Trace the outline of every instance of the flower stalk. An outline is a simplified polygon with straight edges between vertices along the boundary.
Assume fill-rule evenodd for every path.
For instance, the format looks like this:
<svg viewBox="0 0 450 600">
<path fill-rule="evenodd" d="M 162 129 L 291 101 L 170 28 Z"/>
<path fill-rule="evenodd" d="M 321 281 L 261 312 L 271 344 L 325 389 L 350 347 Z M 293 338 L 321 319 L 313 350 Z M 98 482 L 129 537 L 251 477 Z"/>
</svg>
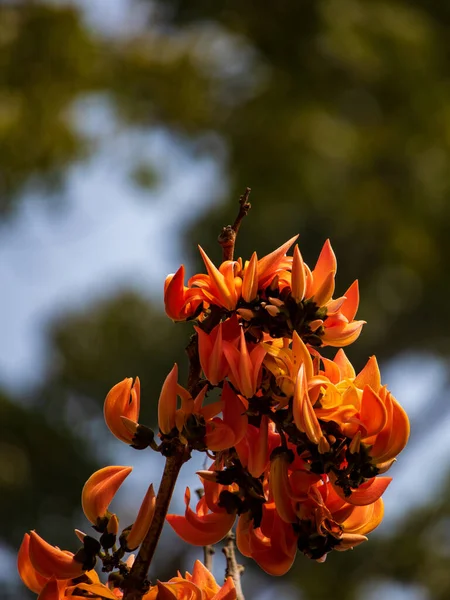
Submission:
<svg viewBox="0 0 450 600">
<path fill-rule="evenodd" d="M 173 454 L 167 457 L 156 500 L 155 513 L 149 530 L 142 543 L 126 582 L 126 589 L 124 595 L 123 600 L 141 600 L 143 596 L 149 589 L 149 583 L 147 577 L 150 566 L 158 543 L 160 538 L 177 479 L 182 466 L 187 458 L 186 453 L 186 448 L 180 444 L 175 446 Z"/>
</svg>

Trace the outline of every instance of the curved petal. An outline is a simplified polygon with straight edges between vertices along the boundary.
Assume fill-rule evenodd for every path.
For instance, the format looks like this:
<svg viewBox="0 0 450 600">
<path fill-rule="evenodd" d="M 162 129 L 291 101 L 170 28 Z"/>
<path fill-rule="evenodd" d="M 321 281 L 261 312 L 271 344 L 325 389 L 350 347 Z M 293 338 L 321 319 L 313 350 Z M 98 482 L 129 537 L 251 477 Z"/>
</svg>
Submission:
<svg viewBox="0 0 450 600">
<path fill-rule="evenodd" d="M 96 524 L 98 518 L 103 518 L 107 511 L 109 505 L 123 482 L 132 471 L 132 467 L 116 466 L 107 466 L 95 472 L 86 482 L 82 491 L 82 507 L 85 515 L 91 523 Z"/>
<path fill-rule="evenodd" d="M 41 591 L 47 582 L 47 578 L 41 575 L 32 565 L 29 554 L 30 534 L 26 533 L 19 549 L 17 564 L 19 574 L 24 584 L 33 592 L 37 594 Z"/>
<path fill-rule="evenodd" d="M 57 579 L 69 579 L 80 576 L 85 570 L 79 562 L 75 561 L 72 554 L 64 552 L 48 543 L 35 532 L 33 530 L 30 535 L 29 553 L 31 562 L 34 568 L 42 575 L 47 578 L 54 577 Z"/>
</svg>

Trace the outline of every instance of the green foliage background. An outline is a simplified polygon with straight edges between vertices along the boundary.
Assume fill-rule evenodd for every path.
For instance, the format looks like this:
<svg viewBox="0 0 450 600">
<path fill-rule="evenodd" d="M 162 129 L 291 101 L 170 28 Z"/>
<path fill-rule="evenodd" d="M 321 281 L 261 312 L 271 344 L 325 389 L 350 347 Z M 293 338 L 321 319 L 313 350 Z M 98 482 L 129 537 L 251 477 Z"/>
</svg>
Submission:
<svg viewBox="0 0 450 600">
<path fill-rule="evenodd" d="M 255 246 L 260 255 L 298 232 L 306 262 L 313 263 L 325 238 L 330 236 L 339 261 L 339 293 L 358 276 L 363 297 L 359 313 L 368 323 L 351 356 L 360 367 L 372 352 L 385 361 L 408 351 L 433 353 L 448 361 L 450 342 L 445 305 L 449 290 L 450 142 L 450 6 L 440 0 L 281 0 L 266 4 L 253 0 L 140 0 L 129 0 L 129 10 L 142 16 L 138 26 L 117 36 L 90 25 L 76 3 L 34 1 L 0 2 L 0 219 L 7 225 L 29 193 L 41 193 L 56 210 L 64 200 L 68 168 L 93 159 L 101 140 L 88 135 L 73 116 L 78 103 L 93 96 L 107 102 L 121 131 L 149 135 L 159 130 L 195 158 L 213 157 L 226 177 L 204 195 L 212 208 L 185 233 L 184 248 L 191 261 L 198 242 L 218 261 L 217 233 L 234 218 L 237 196 L 250 184 L 254 209 L 242 228 L 237 252 L 248 257 Z M 80 312 L 54 318 L 47 329 L 48 367 L 43 382 L 23 399 L 0 393 L 0 541 L 16 549 L 25 530 L 34 528 L 61 545 L 72 543 L 70 528 L 61 526 L 79 512 L 79 490 L 97 462 L 82 424 L 98 414 L 106 391 L 124 376 L 139 373 L 145 390 L 143 420 L 152 425 L 161 381 L 175 359 L 181 361 L 188 330 L 165 319 L 159 307 L 134 291 L 124 291 Z M 353 552 L 331 557 L 325 565 L 312 564 L 301 557 L 288 577 L 307 600 L 353 600 L 366 593 L 372 582 L 396 582 L 422 591 L 429 599 L 444 600 L 450 596 L 450 571 L 447 566 L 450 489 L 447 484 L 430 504 L 406 516 L 398 528 Z M 130 179 L 147 187 L 159 186 L 158 165 L 139 160 L 130 167 Z M 448 411 L 442 389 L 423 423 L 412 431 L 420 442 L 421 426 L 430 427 Z M 22 594 L 3 584 L 9 599 Z M 78 426 L 68 419 L 75 403 Z"/>
</svg>

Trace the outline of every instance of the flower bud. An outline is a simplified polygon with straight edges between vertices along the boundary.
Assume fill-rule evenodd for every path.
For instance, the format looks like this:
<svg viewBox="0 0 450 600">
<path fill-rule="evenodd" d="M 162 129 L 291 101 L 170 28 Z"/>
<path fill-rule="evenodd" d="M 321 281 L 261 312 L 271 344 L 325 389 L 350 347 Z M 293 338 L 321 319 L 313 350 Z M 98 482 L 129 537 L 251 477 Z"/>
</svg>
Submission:
<svg viewBox="0 0 450 600">
<path fill-rule="evenodd" d="M 104 416 L 106 424 L 112 433 L 120 440 L 128 444 L 132 443 L 134 433 L 131 432 L 129 427 L 124 424 L 122 417 L 124 417 L 128 420 L 136 423 L 139 417 L 140 403 L 140 382 L 138 376 L 132 385 L 132 378 L 127 378 L 113 387 L 108 394 L 105 400 L 104 407 Z"/>
<path fill-rule="evenodd" d="M 107 516 L 107 510 L 109 505 L 117 491 L 125 479 L 132 472 L 132 467 L 114 466 L 107 466 L 97 471 L 88 479 L 83 488 L 82 493 L 82 507 L 85 514 L 90 522 L 96 525 L 98 520 Z"/>
<path fill-rule="evenodd" d="M 145 496 L 136 519 L 129 533 L 126 538 L 126 545 L 130 552 L 131 551 L 137 548 L 143 541 L 150 527 L 154 515 L 156 503 L 156 498 L 152 484 L 151 484 Z"/>
</svg>

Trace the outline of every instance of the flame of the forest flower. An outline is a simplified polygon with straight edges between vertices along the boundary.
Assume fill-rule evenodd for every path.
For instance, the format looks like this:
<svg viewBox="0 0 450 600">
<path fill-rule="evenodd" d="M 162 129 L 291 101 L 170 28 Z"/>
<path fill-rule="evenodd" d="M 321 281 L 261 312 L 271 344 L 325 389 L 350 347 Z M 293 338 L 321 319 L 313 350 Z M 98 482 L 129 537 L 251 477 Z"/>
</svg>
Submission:
<svg viewBox="0 0 450 600">
<path fill-rule="evenodd" d="M 235 261 L 226 261 L 221 264 L 219 269 L 215 266 L 201 247 L 199 245 L 199 250 L 207 270 L 208 276 L 197 276 L 196 284 L 201 285 L 203 291 L 208 299 L 213 303 L 223 307 L 228 310 L 234 310 L 241 293 L 242 279 L 235 277 Z M 189 283 L 192 283 L 192 278 Z"/>
<path fill-rule="evenodd" d="M 184 265 L 181 265 L 177 272 L 167 277 L 164 286 L 164 295 L 165 309 L 168 316 L 175 321 L 182 321 L 194 314 L 198 307 L 204 299 L 201 291 L 184 286 L 184 278 L 185 274 Z"/>
<path fill-rule="evenodd" d="M 116 466 L 107 466 L 97 471 L 88 479 L 83 488 L 82 493 L 82 506 L 84 513 L 90 522 L 95 525 L 98 520 L 106 516 L 109 505 L 121 485 L 125 479 L 132 471 L 132 467 Z"/>
<path fill-rule="evenodd" d="M 289 480 L 289 465 L 292 461 L 287 452 L 280 452 L 275 454 L 271 459 L 270 468 L 270 485 L 277 511 L 282 520 L 287 523 L 294 523 L 298 520 L 292 504 L 291 491 Z"/>
<path fill-rule="evenodd" d="M 281 270 L 285 265 L 286 253 L 292 245 L 297 239 L 299 235 L 296 235 L 271 253 L 263 257 L 259 260 L 257 265 L 258 281 L 258 288 L 260 289 L 264 288 L 270 284 L 276 275 L 278 270 Z"/>
<path fill-rule="evenodd" d="M 56 547 L 51 545 L 38 535 L 35 531 L 30 532 L 29 551 L 30 560 L 35 570 L 41 575 L 48 578 L 54 577 L 63 580 L 70 579 L 81 575 L 84 571 L 82 564 L 74 559 L 74 555 L 63 551 Z"/>
<path fill-rule="evenodd" d="M 291 524 L 285 523 L 277 513 L 274 503 L 266 503 L 263 507 L 263 515 L 261 527 L 255 528 L 248 513 L 241 515 L 238 522 L 236 533 L 236 540 L 239 551 L 245 556 L 251 557 L 267 574 L 278 576 L 284 575 L 292 566 L 297 550 L 297 539 Z"/>
<path fill-rule="evenodd" d="M 365 535 L 372 531 L 381 523 L 384 512 L 384 507 L 382 498 L 378 498 L 376 501 L 368 505 L 356 506 L 348 518 L 342 524 L 344 531 L 353 534 Z"/>
<path fill-rule="evenodd" d="M 330 479 L 336 493 L 340 497 L 350 504 L 360 506 L 366 506 L 371 504 L 378 500 L 392 481 L 392 477 L 373 477 L 362 484 L 348 496 L 346 496 L 340 487 L 335 484 L 335 476 L 331 473 Z"/>
<path fill-rule="evenodd" d="M 26 533 L 21 544 L 18 555 L 18 571 L 21 578 L 24 583 L 29 589 L 35 593 L 40 593 L 48 579 L 40 574 L 33 566 L 30 560 L 29 554 L 30 538 L 30 534 Z"/>
<path fill-rule="evenodd" d="M 199 327 L 194 327 L 198 335 L 198 347 L 201 366 L 207 380 L 213 385 L 218 385 L 227 375 L 230 369 L 227 360 L 223 351 L 223 340 L 236 345 L 240 337 L 240 328 L 236 316 L 220 323 L 208 334 Z"/>
<path fill-rule="evenodd" d="M 231 381 L 246 398 L 250 398 L 255 395 L 258 387 L 258 380 L 261 370 L 262 364 L 266 351 L 261 344 L 257 344 L 249 351 L 245 337 L 244 331 L 241 327 L 239 349 L 229 342 L 223 342 L 223 350 L 230 368 L 230 372 L 229 376 Z"/>
<path fill-rule="evenodd" d="M 221 398 L 223 405 L 223 419 L 214 418 L 207 423 L 207 432 L 205 436 L 205 442 L 208 448 L 213 451 L 218 451 L 225 450 L 234 446 L 240 442 L 246 433 L 248 424 L 248 417 L 246 414 L 246 408 L 241 397 L 235 393 L 229 384 L 226 381 L 223 386 L 223 390 Z"/>
<path fill-rule="evenodd" d="M 192 575 L 186 571 L 184 578 L 179 572 L 178 576 L 171 579 L 167 582 L 162 582 L 158 581 L 157 585 L 151 588 L 149 592 L 143 596 L 143 600 L 236 600 L 236 590 L 232 578 L 228 577 L 223 585 L 219 586 L 211 573 L 198 559 L 195 563 Z"/>
<path fill-rule="evenodd" d="M 297 378 L 295 384 L 293 403 L 293 415 L 295 423 L 299 430 L 305 433 L 312 442 L 318 445 L 323 436 L 322 431 L 315 412 L 309 397 L 304 364 L 302 364 L 299 369 Z"/>
<path fill-rule="evenodd" d="M 140 508 L 138 515 L 126 538 L 126 542 L 127 548 L 131 551 L 137 548 L 141 544 L 147 533 L 152 522 L 155 511 L 156 501 L 155 494 L 152 483 L 148 489 Z"/>
<path fill-rule="evenodd" d="M 104 405 L 104 416 L 106 424 L 112 433 L 120 440 L 128 444 L 132 443 L 134 434 L 130 430 L 123 422 L 122 417 L 124 417 L 135 423 L 138 421 L 140 408 L 140 382 L 138 376 L 133 384 L 132 378 L 127 378 L 114 386 L 107 395 Z"/>
<path fill-rule="evenodd" d="M 205 497 L 201 498 L 197 504 L 195 513 L 190 507 L 190 492 L 188 487 L 185 494 L 185 500 L 186 508 L 184 516 L 180 516 L 171 514 L 167 515 L 166 519 L 178 535 L 185 541 L 193 545 L 200 546 L 212 545 L 222 540 L 231 528 L 235 520 L 235 514 L 228 514 L 225 510 L 215 506 L 214 508 L 216 512 L 208 512 L 209 506 L 207 505 Z"/>
</svg>

